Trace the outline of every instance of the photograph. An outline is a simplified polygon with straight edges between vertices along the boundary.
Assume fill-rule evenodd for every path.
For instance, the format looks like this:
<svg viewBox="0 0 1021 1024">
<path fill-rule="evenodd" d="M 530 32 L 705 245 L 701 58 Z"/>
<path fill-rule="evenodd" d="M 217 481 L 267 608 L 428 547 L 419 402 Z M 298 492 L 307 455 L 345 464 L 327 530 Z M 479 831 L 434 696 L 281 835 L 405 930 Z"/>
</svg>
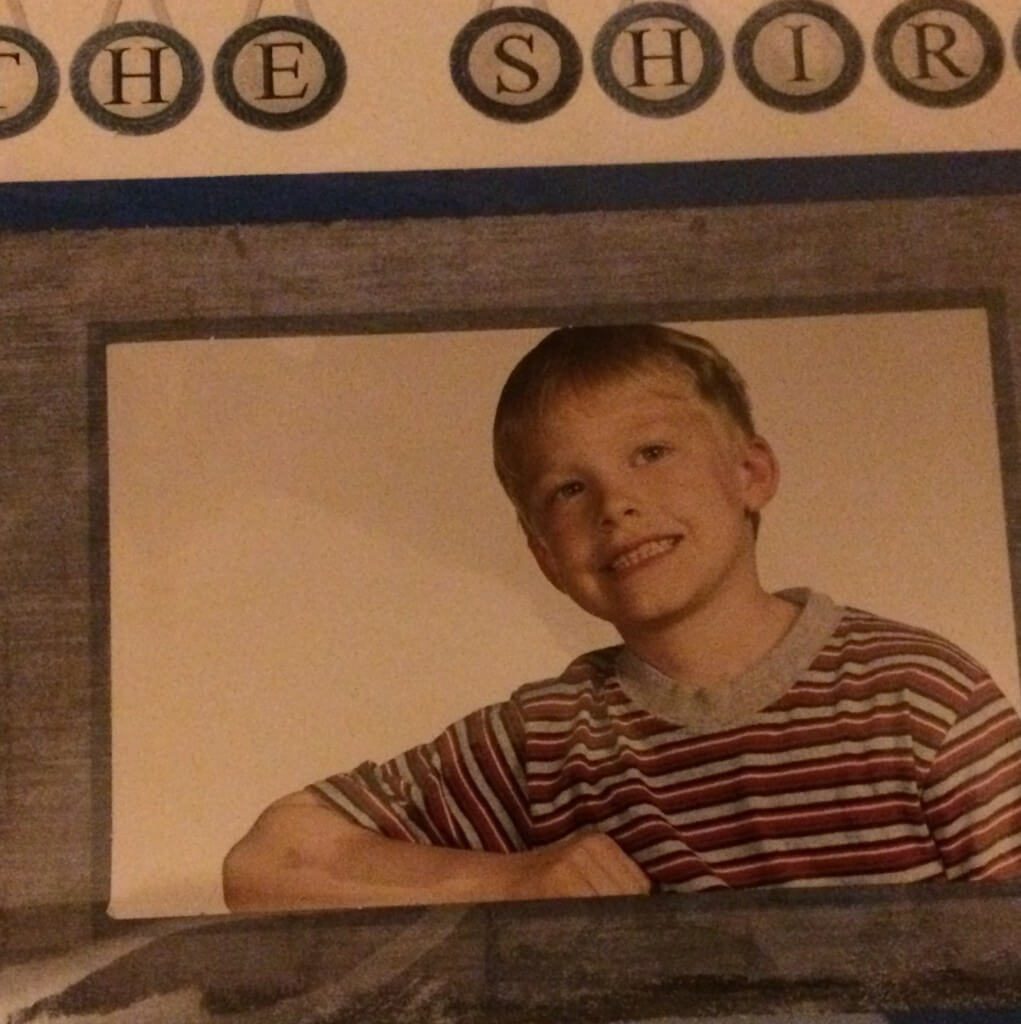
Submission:
<svg viewBox="0 0 1021 1024">
<path fill-rule="evenodd" d="M 123 342 L 106 346 L 110 470 L 113 810 L 111 914 L 141 917 L 222 912 L 221 861 L 267 805 L 280 797 L 367 763 L 381 764 L 439 737 L 448 726 L 481 708 L 507 701 L 521 685 L 557 678 L 579 655 L 621 644 L 620 615 L 578 606 L 584 599 L 550 585 L 529 549 L 529 535 L 493 470 L 493 414 L 510 368 L 552 328 L 348 336 Z M 756 579 L 770 595 L 807 587 L 838 604 L 937 632 L 979 660 L 1014 708 L 1021 705 L 987 312 L 979 308 L 726 319 L 673 327 L 712 342 L 745 380 L 757 431 L 770 443 L 780 474 L 755 540 Z M 753 820 L 762 835 L 708 846 L 708 860 L 746 865 L 782 840 Z M 381 808 L 337 794 L 337 782 L 322 781 L 318 796 L 359 823 L 391 835 Z M 772 879 L 780 884 L 858 882 L 866 870 L 808 867 Z M 504 849 L 473 833 L 424 837 L 410 820 L 394 835 L 427 845 Z M 623 766 L 615 761 L 576 783 L 617 804 Z M 337 898 L 339 904 L 435 901 L 409 887 Z M 733 815 L 731 802 L 673 826 L 695 848 L 706 821 Z M 709 730 L 669 714 L 657 717 L 696 736 L 748 723 L 739 713 Z M 655 519 L 637 534 L 612 532 L 608 543 L 629 547 L 667 525 Z M 657 786 L 684 788 L 670 776 L 697 755 L 676 751 L 674 767 L 656 770 Z M 814 735 L 811 758 L 825 756 L 819 743 L 863 743 L 862 735 Z M 694 892 L 716 878 L 708 870 L 676 888 Z M 507 850 L 550 843 L 515 833 Z M 763 750 L 729 752 L 750 759 L 757 780 Z M 608 830 L 625 836 L 628 820 L 617 810 Z M 447 813 L 473 816 L 455 791 Z M 637 741 L 633 723 L 616 740 L 628 748 Z M 827 830 L 814 820 L 806 828 L 815 844 Z M 481 761 L 485 739 L 466 744 Z M 636 712 L 651 698 L 633 694 Z M 586 743 L 575 722 L 572 743 Z M 885 743 L 895 735 L 874 724 Z"/>
</svg>

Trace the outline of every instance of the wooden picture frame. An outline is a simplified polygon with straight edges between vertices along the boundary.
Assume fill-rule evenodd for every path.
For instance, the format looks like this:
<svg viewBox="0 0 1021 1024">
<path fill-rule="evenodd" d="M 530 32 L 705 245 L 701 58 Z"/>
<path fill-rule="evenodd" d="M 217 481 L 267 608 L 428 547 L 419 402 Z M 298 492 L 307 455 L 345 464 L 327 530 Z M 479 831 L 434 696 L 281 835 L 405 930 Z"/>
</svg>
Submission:
<svg viewBox="0 0 1021 1024">
<path fill-rule="evenodd" d="M 212 1020 L 229 1010 L 244 1020 L 357 1020 L 638 1021 L 746 1014 L 897 1014 L 913 1020 L 944 1010 L 1008 1015 L 1021 1005 L 1021 922 L 1016 884 L 736 893 L 687 898 L 366 911 L 247 919 L 119 924 L 105 917 L 109 855 L 109 660 L 103 346 L 123 336 L 194 337 L 214 323 L 223 335 L 338 329 L 377 331 L 494 325 L 511 305 L 522 322 L 556 323 L 566 314 L 594 321 L 639 310 L 671 310 L 678 319 L 706 319 L 722 308 L 738 313 L 982 307 L 988 313 L 1014 603 L 1021 608 L 1021 275 L 1021 197 L 972 195 L 915 197 L 677 204 L 665 196 L 645 208 L 374 220 L 27 231 L 0 234 L 0 264 L 8 269 L 0 320 L 0 555 L 4 585 L 0 594 L 1 877 L 8 977 L 26 987 L 17 965 L 34 964 L 34 989 L 12 1009 L 18 1022 L 104 1012 L 114 1021 L 162 1005 L 166 1019 Z"/>
</svg>

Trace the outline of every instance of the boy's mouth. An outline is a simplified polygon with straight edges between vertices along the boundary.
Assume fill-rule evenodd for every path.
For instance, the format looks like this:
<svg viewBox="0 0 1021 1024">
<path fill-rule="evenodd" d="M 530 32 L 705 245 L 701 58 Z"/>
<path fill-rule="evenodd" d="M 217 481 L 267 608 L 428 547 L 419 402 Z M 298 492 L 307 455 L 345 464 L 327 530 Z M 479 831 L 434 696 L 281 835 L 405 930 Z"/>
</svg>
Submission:
<svg viewBox="0 0 1021 1024">
<path fill-rule="evenodd" d="M 614 572 L 625 571 L 672 550 L 681 540 L 681 536 L 672 536 L 646 541 L 619 554 L 610 560 L 606 567 L 607 571 Z"/>
</svg>

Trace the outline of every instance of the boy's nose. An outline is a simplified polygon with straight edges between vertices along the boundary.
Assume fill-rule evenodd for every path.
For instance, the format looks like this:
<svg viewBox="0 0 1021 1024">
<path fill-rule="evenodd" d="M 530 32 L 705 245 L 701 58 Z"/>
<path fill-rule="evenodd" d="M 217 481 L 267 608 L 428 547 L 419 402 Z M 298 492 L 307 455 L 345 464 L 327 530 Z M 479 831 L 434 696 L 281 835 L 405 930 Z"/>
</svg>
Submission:
<svg viewBox="0 0 1021 1024">
<path fill-rule="evenodd" d="M 604 529 L 619 525 L 622 520 L 637 514 L 638 508 L 633 496 L 620 489 L 610 488 L 604 488 L 600 494 L 599 517 L 599 523 Z"/>
</svg>

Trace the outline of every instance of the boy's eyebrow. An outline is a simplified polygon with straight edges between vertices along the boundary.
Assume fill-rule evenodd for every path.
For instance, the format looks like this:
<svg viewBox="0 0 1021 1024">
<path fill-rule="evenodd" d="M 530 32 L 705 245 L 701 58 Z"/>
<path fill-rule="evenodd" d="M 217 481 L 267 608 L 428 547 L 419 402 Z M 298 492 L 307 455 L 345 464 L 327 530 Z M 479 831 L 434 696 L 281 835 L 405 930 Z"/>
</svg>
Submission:
<svg viewBox="0 0 1021 1024">
<path fill-rule="evenodd" d="M 533 485 L 541 481 L 544 476 L 554 475 L 559 476 L 582 471 L 575 458 L 561 460 L 560 452 L 554 452 L 550 457 L 532 459 L 534 469 L 529 473 L 527 482 Z M 648 440 L 652 440 L 661 427 L 677 427 L 672 416 L 657 412 L 644 417 L 636 418 L 629 428 L 640 434 L 649 433 L 648 437 L 632 439 L 633 444 Z"/>
<path fill-rule="evenodd" d="M 526 490 L 540 489 L 544 486 L 550 485 L 567 477 L 577 475 L 581 472 L 581 468 L 575 468 L 553 463 L 549 463 L 539 467 L 533 472 L 529 473 L 524 482 Z"/>
</svg>

